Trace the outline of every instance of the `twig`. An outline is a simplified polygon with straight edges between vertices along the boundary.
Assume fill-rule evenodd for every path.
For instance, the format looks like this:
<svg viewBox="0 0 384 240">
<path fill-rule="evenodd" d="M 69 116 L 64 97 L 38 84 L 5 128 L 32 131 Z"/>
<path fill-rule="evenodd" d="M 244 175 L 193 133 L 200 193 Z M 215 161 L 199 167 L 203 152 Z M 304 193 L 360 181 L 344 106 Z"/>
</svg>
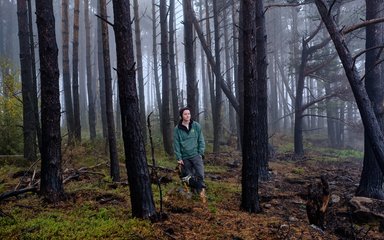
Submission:
<svg viewBox="0 0 384 240">
<path fill-rule="evenodd" d="M 31 186 L 33 187 L 29 187 L 14 191 L 6 192 L 0 195 L 0 201 L 4 200 L 5 199 L 10 197 L 15 196 L 28 192 L 32 192 L 36 193 L 37 191 L 37 187 L 35 186 Z"/>
<path fill-rule="evenodd" d="M 151 149 L 152 163 L 153 161 L 152 172 L 156 178 L 156 182 L 159 189 L 160 201 L 160 216 L 162 215 L 163 211 L 163 200 L 161 184 L 161 178 L 159 178 L 156 169 L 156 164 L 154 154 L 154 150 L 152 134 L 151 130 L 150 117 L 153 113 L 153 111 L 148 115 L 147 119 L 147 123 L 150 140 Z"/>
</svg>

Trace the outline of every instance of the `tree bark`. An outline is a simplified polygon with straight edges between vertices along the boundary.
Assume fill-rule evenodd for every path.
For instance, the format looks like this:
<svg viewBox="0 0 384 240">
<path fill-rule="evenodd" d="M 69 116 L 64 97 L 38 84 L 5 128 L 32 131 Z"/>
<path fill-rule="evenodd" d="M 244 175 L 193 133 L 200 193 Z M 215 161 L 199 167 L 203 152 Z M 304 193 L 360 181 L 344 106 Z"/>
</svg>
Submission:
<svg viewBox="0 0 384 240">
<path fill-rule="evenodd" d="M 374 111 L 363 82 L 360 77 L 354 64 L 354 61 L 341 33 L 338 30 L 330 12 L 323 0 L 315 0 L 316 5 L 321 16 L 322 20 L 325 24 L 331 37 L 342 63 L 356 101 L 366 133 L 368 137 L 377 163 L 383 173 L 384 171 L 384 137 Z"/>
<path fill-rule="evenodd" d="M 91 50 L 91 41 L 90 43 L 91 33 L 90 34 L 91 23 L 89 17 L 89 0 L 84 0 L 85 27 L 86 31 L 85 30 L 86 38 L 86 69 L 87 79 L 88 101 L 88 116 L 90 136 L 90 139 L 93 140 L 96 138 L 96 121 L 95 102 L 94 85 L 92 73 Z"/>
<path fill-rule="evenodd" d="M 264 1 L 260 0 L 256 2 L 256 48 L 257 80 L 256 84 L 257 90 L 256 95 L 257 99 L 257 109 L 256 122 L 258 126 L 255 130 L 256 131 L 257 161 L 258 162 L 259 178 L 262 180 L 269 180 L 269 174 L 268 170 L 269 166 L 269 162 L 268 125 L 268 92 L 267 87 L 268 83 L 267 72 L 267 39 L 265 21 L 265 14 L 264 9 L 263 2 Z M 253 129 L 248 127 L 247 127 L 247 129 Z"/>
<path fill-rule="evenodd" d="M 110 174 L 114 182 L 120 181 L 120 174 L 118 157 L 116 139 L 115 132 L 114 117 L 112 93 L 112 81 L 111 72 L 110 57 L 109 44 L 108 23 L 102 20 L 102 35 L 103 55 L 103 59 L 105 86 L 105 95 L 106 111 L 108 134 L 108 141 L 110 157 Z M 107 15 L 106 0 L 100 0 L 100 11 L 102 19 L 107 19 Z"/>
<path fill-rule="evenodd" d="M 29 35 L 30 41 L 29 39 L 30 46 L 31 60 L 32 72 L 32 76 L 33 84 L 31 93 L 32 99 L 32 104 L 34 115 L 36 132 L 38 145 L 39 149 L 41 148 L 42 143 L 41 130 L 40 121 L 38 100 L 37 89 L 37 80 L 36 71 L 35 50 L 35 46 L 33 30 L 32 11 L 32 7 L 31 0 L 28 0 L 28 6 L 29 28 Z"/>
<path fill-rule="evenodd" d="M 64 191 L 62 182 L 61 155 L 60 113 L 60 98 L 59 79 L 58 56 L 58 50 L 56 42 L 55 29 L 55 22 L 54 18 L 52 0 L 36 0 L 36 9 L 39 45 L 41 89 L 41 111 L 42 133 L 41 162 L 41 174 L 40 193 L 49 201 L 56 202 L 63 197 Z"/>
<path fill-rule="evenodd" d="M 222 134 L 222 91 L 221 87 L 223 79 L 222 80 L 221 74 L 220 43 L 220 37 L 219 14 L 219 10 L 217 5 L 217 1 L 213 1 L 213 8 L 214 30 L 215 52 L 215 63 L 216 61 L 215 68 L 216 77 L 215 100 L 215 114 L 213 117 L 213 127 L 214 133 L 213 148 L 213 152 L 217 153 L 220 149 L 219 140 L 221 138 Z"/>
<path fill-rule="evenodd" d="M 163 121 L 162 133 L 163 139 L 164 149 L 168 155 L 173 155 L 172 140 L 172 131 L 170 119 L 169 98 L 170 94 L 169 93 L 170 88 L 169 87 L 169 49 L 167 19 L 167 11 L 166 0 L 160 0 L 160 15 L 161 37 L 161 57 L 162 79 L 162 104 L 161 113 Z"/>
<path fill-rule="evenodd" d="M 99 78 L 98 76 L 99 83 L 100 103 L 101 112 L 101 116 L 102 130 L 103 138 L 106 139 L 108 138 L 107 114 L 106 105 L 106 100 L 105 83 L 104 62 L 103 53 L 103 49 L 102 22 L 101 20 L 97 22 L 98 31 L 98 63 Z M 101 16 L 101 12 L 100 1 L 98 1 L 99 12 Z"/>
<path fill-rule="evenodd" d="M 33 86 L 32 67 L 30 47 L 29 36 L 28 22 L 27 7 L 27 2 L 24 0 L 18 0 L 17 3 L 18 27 L 19 31 L 20 61 L 21 73 L 22 87 L 23 109 L 23 128 L 24 150 L 24 158 L 30 161 L 34 161 L 36 158 L 36 121 L 34 112 L 33 99 Z"/>
<path fill-rule="evenodd" d="M 140 118 L 142 129 L 144 141 L 145 142 L 147 141 L 146 126 L 146 119 L 145 102 L 144 87 L 143 66 L 141 40 L 140 18 L 139 13 L 139 9 L 138 0 L 133 0 L 134 17 L 135 27 L 135 41 L 137 61 L 137 77 L 139 93 Z"/>
<path fill-rule="evenodd" d="M 160 123 L 161 128 L 163 128 L 163 117 L 161 113 L 162 105 L 162 101 L 160 93 L 160 86 L 158 68 L 157 44 L 157 32 L 156 28 L 157 24 L 156 18 L 157 20 L 156 7 L 156 1 L 152 0 L 152 19 L 153 43 L 152 47 L 153 55 L 154 80 L 155 86 L 156 98 L 159 115 Z"/>
<path fill-rule="evenodd" d="M 68 140 L 69 144 L 73 144 L 74 138 L 74 124 L 73 107 L 72 103 L 71 84 L 69 64 L 69 52 L 68 54 L 69 46 L 69 0 L 62 0 L 62 39 L 63 75 L 62 79 L 63 79 L 64 98 L 65 104 L 65 113 L 68 132 Z"/>
<path fill-rule="evenodd" d="M 241 27 L 243 46 L 243 53 L 242 55 L 244 63 L 243 69 L 244 79 L 244 126 L 242 152 L 243 156 L 242 175 L 242 185 L 241 208 L 245 211 L 252 213 L 255 213 L 260 211 L 258 188 L 259 168 L 259 161 L 258 154 L 256 150 L 258 147 L 256 138 L 258 138 L 256 129 L 258 128 L 257 116 L 258 112 L 257 99 L 257 85 L 256 52 L 255 46 L 256 46 L 255 36 L 256 32 L 256 0 L 242 0 L 241 3 L 240 18 L 243 18 Z"/>
<path fill-rule="evenodd" d="M 179 114 L 178 95 L 177 80 L 176 71 L 176 67 L 175 56 L 176 58 L 175 49 L 175 29 L 174 25 L 175 9 L 175 0 L 170 0 L 169 11 L 169 48 L 170 70 L 170 78 L 171 86 L 173 117 L 173 123 L 176 127 L 179 121 Z"/>
<path fill-rule="evenodd" d="M 78 66 L 79 62 L 79 12 L 80 4 L 79 0 L 74 0 L 74 15 L 73 36 L 73 40 L 74 38 L 73 45 L 73 64 L 72 87 L 73 104 L 74 122 L 74 135 L 77 142 L 81 142 L 81 130 L 80 111 L 79 88 Z"/>
<path fill-rule="evenodd" d="M 187 85 L 187 105 L 191 110 L 191 115 L 193 119 L 196 119 L 198 112 L 198 107 L 197 103 L 198 99 L 197 83 L 196 78 L 196 65 L 194 45 L 193 27 L 192 22 L 190 15 L 193 10 L 188 8 L 191 7 L 191 3 L 186 3 L 192 0 L 183 0 L 183 4 L 184 20 L 183 22 L 184 26 L 184 38 L 185 60 L 185 69 Z"/>
<path fill-rule="evenodd" d="M 122 124 L 123 128 L 123 135 L 126 163 L 130 193 L 133 217 L 144 218 L 150 218 L 156 215 L 147 163 L 145 147 L 141 130 L 138 99 L 136 90 L 135 69 L 132 34 L 130 11 L 130 0 L 113 0 L 114 22 L 114 26 L 117 55 L 117 67 Z"/>
<path fill-rule="evenodd" d="M 384 127 L 384 109 L 382 105 L 384 98 L 384 81 L 383 64 L 377 65 L 376 64 L 380 59 L 379 57 L 382 50 L 380 48 L 366 52 L 365 70 L 366 74 L 365 81 L 365 85 L 367 93 L 370 99 L 379 125 L 382 132 Z M 384 181 L 383 173 L 380 169 L 378 165 L 372 150 L 371 144 L 369 140 L 369 136 L 365 133 L 364 159 L 364 163 L 359 186 L 355 195 L 380 199 L 384 199 L 383 185 Z M 367 25 L 366 32 L 366 49 L 384 45 L 383 44 L 383 24 Z M 382 17 L 383 13 L 377 10 L 382 9 L 384 5 L 383 1 L 376 0 L 372 1 L 366 1 L 366 20 L 369 20 Z"/>
</svg>

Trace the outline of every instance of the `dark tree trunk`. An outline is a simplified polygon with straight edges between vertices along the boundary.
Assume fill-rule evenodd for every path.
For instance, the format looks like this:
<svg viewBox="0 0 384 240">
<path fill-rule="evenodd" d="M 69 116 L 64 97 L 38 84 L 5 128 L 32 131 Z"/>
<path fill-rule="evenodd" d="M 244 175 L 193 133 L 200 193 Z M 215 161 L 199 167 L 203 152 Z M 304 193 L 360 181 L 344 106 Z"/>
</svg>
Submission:
<svg viewBox="0 0 384 240">
<path fill-rule="evenodd" d="M 169 98 L 169 64 L 168 30 L 167 23 L 167 11 L 166 0 L 160 0 L 160 15 L 161 37 L 161 56 L 162 78 L 162 105 L 161 112 L 163 124 L 162 131 L 164 148 L 167 154 L 171 155 L 173 154 L 172 141 L 172 131 L 170 119 Z"/>
<path fill-rule="evenodd" d="M 222 135 L 222 98 L 221 81 L 223 80 L 221 76 L 221 62 L 220 53 L 221 49 L 220 44 L 220 33 L 219 14 L 219 10 L 217 5 L 217 1 L 213 1 L 213 12 L 214 26 L 215 56 L 215 63 L 216 61 L 215 70 L 216 75 L 215 102 L 215 114 L 213 117 L 214 141 L 213 139 L 213 152 L 220 152 L 220 146 L 219 141 Z"/>
<path fill-rule="evenodd" d="M 68 54 L 69 46 L 69 9 L 68 11 L 69 5 L 68 0 L 62 0 L 62 41 L 63 73 L 63 87 L 64 91 L 65 111 L 66 120 L 68 132 L 68 142 L 73 145 L 74 135 L 74 126 L 73 107 L 72 103 L 71 84 L 69 64 L 69 52 Z"/>
<path fill-rule="evenodd" d="M 239 28 L 242 32 L 243 50 L 243 54 L 242 55 L 244 63 L 243 69 L 244 79 L 244 128 L 248 130 L 243 132 L 243 141 L 242 152 L 243 156 L 242 175 L 242 186 L 241 209 L 248 212 L 253 213 L 260 211 L 258 188 L 259 167 L 260 159 L 256 150 L 258 147 L 257 141 L 258 137 L 256 131 L 259 127 L 259 123 L 257 122 L 258 108 L 257 86 L 258 84 L 256 64 L 256 40 L 255 42 L 256 34 L 256 1 L 252 0 L 243 0 L 241 3 L 240 18 L 243 18 L 241 27 Z"/>
<path fill-rule="evenodd" d="M 335 113 L 335 105 L 334 103 L 327 100 L 326 103 L 327 128 L 328 138 L 328 143 L 330 147 L 335 147 L 336 145 L 336 123 L 335 118 L 337 117 Z M 331 83 L 326 82 L 325 85 L 325 90 L 326 94 L 330 94 L 331 90 Z"/>
<path fill-rule="evenodd" d="M 27 2 L 24 0 L 18 0 L 17 3 L 18 27 L 19 31 L 20 61 L 21 73 L 22 87 L 23 109 L 23 127 L 24 149 L 24 158 L 30 161 L 34 161 L 36 158 L 36 121 L 34 111 L 33 100 L 33 85 L 32 68 L 30 47 L 29 36 L 28 22 L 27 7 Z"/>
<path fill-rule="evenodd" d="M 333 41 L 345 71 L 357 104 L 366 133 L 371 145 L 376 161 L 382 172 L 384 172 L 384 137 L 374 111 L 363 82 L 360 77 L 354 64 L 354 61 L 341 33 L 336 27 L 336 25 L 325 2 L 321 0 L 315 0 L 316 5 L 323 21 Z"/>
<path fill-rule="evenodd" d="M 206 132 L 208 132 L 209 126 L 208 115 L 209 117 L 209 112 L 211 112 L 209 105 L 209 86 L 208 79 L 209 79 L 207 75 L 209 65 L 208 67 L 206 64 L 206 58 L 204 55 L 204 51 L 202 47 L 201 48 L 201 74 L 203 93 L 203 99 L 204 119 L 204 128 Z M 200 0 L 199 5 L 199 15 L 200 19 L 203 19 L 203 11 L 204 1 Z M 209 21 L 209 20 L 210 19 L 206 20 Z"/>
<path fill-rule="evenodd" d="M 116 42 L 118 82 L 119 86 L 119 94 L 121 110 L 121 115 L 123 130 L 123 135 L 126 163 L 126 169 L 128 174 L 128 178 L 133 216 L 141 218 L 150 218 L 156 215 L 147 163 L 145 147 L 141 130 L 139 108 L 139 104 L 136 90 L 135 69 L 131 23 L 130 10 L 130 4 L 129 0 L 113 0 L 114 20 L 114 27 Z"/>
<path fill-rule="evenodd" d="M 60 109 L 60 99 L 58 57 L 58 50 L 56 42 L 55 29 L 55 22 L 54 18 L 52 0 L 36 0 L 36 9 L 39 46 L 40 67 L 41 89 L 41 111 L 42 133 L 41 162 L 41 175 L 40 192 L 44 197 L 50 201 L 55 202 L 59 200 L 63 197 L 64 191 L 62 181 L 61 158 Z"/>
<path fill-rule="evenodd" d="M 92 74 L 91 50 L 91 41 L 90 43 L 91 33 L 90 34 L 91 23 L 89 17 L 89 0 L 84 0 L 85 27 L 86 31 L 85 30 L 86 40 L 86 69 L 87 79 L 88 101 L 88 112 L 89 110 L 88 116 L 90 136 L 90 139 L 93 140 L 96 138 L 96 122 L 95 101 L 94 86 Z"/>
<path fill-rule="evenodd" d="M 105 85 L 105 97 L 107 122 L 108 132 L 108 141 L 110 157 L 110 174 L 113 181 L 120 181 L 120 176 L 118 156 L 116 142 L 115 130 L 114 119 L 113 102 L 112 97 L 112 82 L 110 60 L 109 42 L 108 25 L 106 21 L 102 21 L 102 35 L 103 55 L 103 59 Z M 103 19 L 107 19 L 107 15 L 106 0 L 100 0 L 100 14 Z"/>
<path fill-rule="evenodd" d="M 39 149 L 41 148 L 42 142 L 40 121 L 38 120 L 40 119 L 39 112 L 37 90 L 37 79 L 36 72 L 35 51 L 35 45 L 33 31 L 32 11 L 32 7 L 31 0 L 28 0 L 28 6 L 29 28 L 29 42 L 30 46 L 32 77 L 32 89 L 30 93 L 31 94 L 32 106 L 34 114 L 35 124 L 36 133 L 38 142 Z"/>
<path fill-rule="evenodd" d="M 256 1 L 256 48 L 257 80 L 256 84 L 257 90 L 256 95 L 257 99 L 257 111 L 256 120 L 257 126 L 255 130 L 256 132 L 256 145 L 257 159 L 259 171 L 259 178 L 262 180 L 266 180 L 269 178 L 268 167 L 269 158 L 268 149 L 268 111 L 267 70 L 267 41 L 264 9 L 262 0 Z M 246 127 L 246 129 L 254 129 L 250 128 Z"/>
<path fill-rule="evenodd" d="M 384 98 L 384 81 L 383 64 L 376 65 L 376 63 L 380 61 L 380 57 L 381 49 L 378 48 L 374 50 L 367 51 L 366 55 L 365 70 L 366 68 L 365 86 L 375 112 L 377 120 L 380 126 L 382 132 L 384 127 L 384 109 L 382 105 Z M 369 140 L 369 136 L 365 133 L 364 159 L 364 163 L 359 186 L 355 195 L 380 199 L 384 199 L 383 185 L 384 181 L 383 174 L 378 165 Z M 383 24 L 376 24 L 367 26 L 366 31 L 366 49 L 369 49 L 383 45 Z M 374 19 L 383 17 L 384 14 L 378 10 L 384 7 L 383 1 L 376 0 L 372 1 L 366 1 L 366 20 Z"/>
<path fill-rule="evenodd" d="M 169 11 L 169 46 L 170 72 L 171 92 L 172 96 L 173 122 L 174 125 L 177 125 L 179 118 L 178 94 L 177 83 L 176 70 L 175 55 L 176 57 L 175 50 L 175 29 L 174 25 L 175 9 L 175 0 L 170 0 Z"/>
<path fill-rule="evenodd" d="M 133 0 L 134 17 L 135 27 L 135 41 L 137 61 L 137 72 L 139 95 L 140 114 L 140 118 L 142 129 L 144 141 L 145 143 L 147 139 L 146 128 L 146 118 L 145 103 L 144 86 L 143 67 L 141 43 L 141 37 L 140 22 L 139 9 L 138 0 Z"/>
<path fill-rule="evenodd" d="M 104 65 L 103 52 L 102 28 L 102 27 L 102 20 L 98 21 L 97 25 L 98 29 L 97 28 L 98 34 L 97 32 L 98 40 L 98 64 L 99 78 L 98 76 L 99 84 L 100 102 L 101 114 L 102 132 L 104 140 L 105 138 L 106 140 L 108 136 L 107 117 L 106 102 L 105 81 Z M 99 14 L 100 13 L 101 15 L 100 5 L 100 1 L 98 1 Z"/>
<path fill-rule="evenodd" d="M 295 114 L 294 137 L 294 151 L 297 156 L 301 156 L 304 154 L 303 143 L 303 133 L 302 135 L 303 127 L 302 116 L 303 112 L 302 107 L 303 97 L 304 83 L 305 77 L 304 72 L 308 58 L 308 48 L 306 43 L 303 39 L 303 46 L 301 58 L 301 63 L 299 69 L 299 75 L 296 87 L 295 110 Z"/>
<path fill-rule="evenodd" d="M 187 87 L 187 105 L 191 110 L 191 115 L 193 119 L 196 119 L 198 112 L 198 104 L 197 106 L 198 96 L 197 85 L 195 68 L 196 68 L 193 30 L 192 21 L 190 15 L 192 13 L 192 9 L 188 9 L 192 5 L 185 2 L 192 0 L 183 0 L 183 4 L 184 22 L 183 20 L 184 28 L 184 39 L 185 59 L 185 63 Z"/>
<path fill-rule="evenodd" d="M 74 133 L 76 141 L 79 142 L 81 141 L 81 130 L 80 111 L 79 88 L 78 66 L 79 60 L 79 12 L 80 4 L 79 0 L 75 0 L 74 13 L 73 40 L 74 38 L 73 45 L 73 64 L 72 87 L 73 104 L 74 122 Z"/>
<path fill-rule="evenodd" d="M 157 105 L 159 113 L 160 125 L 162 129 L 163 127 L 163 117 L 161 113 L 162 106 L 162 102 L 160 92 L 160 86 L 158 68 L 157 44 L 157 32 L 156 28 L 157 24 L 156 18 L 157 19 L 156 9 L 157 5 L 155 0 L 152 0 L 152 18 L 153 24 L 152 22 L 153 40 L 153 58 L 154 78 L 155 88 Z"/>
</svg>

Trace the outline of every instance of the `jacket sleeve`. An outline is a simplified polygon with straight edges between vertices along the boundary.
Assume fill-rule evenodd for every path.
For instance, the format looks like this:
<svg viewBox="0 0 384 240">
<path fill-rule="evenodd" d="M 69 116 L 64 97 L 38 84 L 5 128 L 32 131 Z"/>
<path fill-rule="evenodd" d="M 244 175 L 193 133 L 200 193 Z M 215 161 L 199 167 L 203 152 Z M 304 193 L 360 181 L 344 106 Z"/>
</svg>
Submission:
<svg viewBox="0 0 384 240">
<path fill-rule="evenodd" d="M 205 149 L 205 141 L 201 128 L 201 126 L 199 126 L 198 137 L 198 152 L 200 155 L 204 155 Z"/>
<path fill-rule="evenodd" d="M 177 161 L 178 160 L 182 160 L 180 146 L 180 141 L 178 133 L 178 131 L 177 127 L 175 127 L 174 132 L 174 140 L 173 144 L 174 152 L 176 156 Z"/>
</svg>

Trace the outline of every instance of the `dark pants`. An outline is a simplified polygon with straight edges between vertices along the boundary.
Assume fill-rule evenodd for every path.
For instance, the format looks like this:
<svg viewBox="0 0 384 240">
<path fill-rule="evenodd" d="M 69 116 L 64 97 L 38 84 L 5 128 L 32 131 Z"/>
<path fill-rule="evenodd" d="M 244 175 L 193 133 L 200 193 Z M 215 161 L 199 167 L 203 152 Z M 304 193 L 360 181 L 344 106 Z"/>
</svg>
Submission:
<svg viewBox="0 0 384 240">
<path fill-rule="evenodd" d="M 191 180 L 189 181 L 189 185 L 194 188 L 195 188 L 199 193 L 204 186 L 205 188 L 204 181 L 204 168 L 203 161 L 200 155 L 187 159 L 183 159 L 184 166 L 183 167 L 183 171 L 182 175 L 185 176 L 191 176 Z"/>
</svg>

